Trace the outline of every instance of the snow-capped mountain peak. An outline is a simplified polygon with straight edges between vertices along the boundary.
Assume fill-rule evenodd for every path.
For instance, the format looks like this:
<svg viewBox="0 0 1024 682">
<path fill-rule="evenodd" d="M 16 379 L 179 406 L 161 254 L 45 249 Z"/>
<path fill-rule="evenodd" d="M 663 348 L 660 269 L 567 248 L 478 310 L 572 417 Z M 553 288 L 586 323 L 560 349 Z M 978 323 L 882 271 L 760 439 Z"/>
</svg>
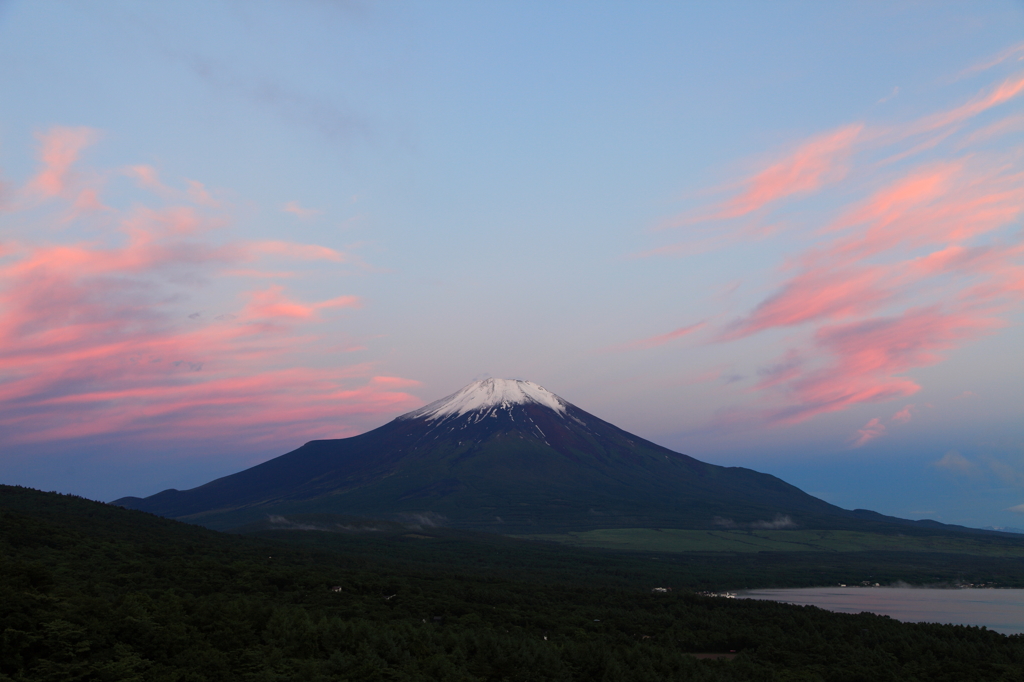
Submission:
<svg viewBox="0 0 1024 682">
<path fill-rule="evenodd" d="M 460 416 L 469 412 L 480 411 L 495 407 L 510 408 L 514 405 L 535 403 L 546 407 L 564 415 L 568 403 L 553 393 L 530 381 L 490 378 L 473 382 L 455 393 L 402 416 L 399 419 L 425 419 L 429 421 L 454 415 Z"/>
</svg>

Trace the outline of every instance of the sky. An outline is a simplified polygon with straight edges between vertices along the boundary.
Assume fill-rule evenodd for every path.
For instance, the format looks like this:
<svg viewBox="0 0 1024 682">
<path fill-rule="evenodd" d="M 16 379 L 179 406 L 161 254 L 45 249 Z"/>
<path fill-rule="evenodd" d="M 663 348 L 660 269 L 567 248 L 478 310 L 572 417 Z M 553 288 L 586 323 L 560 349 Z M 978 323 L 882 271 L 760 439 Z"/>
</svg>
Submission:
<svg viewBox="0 0 1024 682">
<path fill-rule="evenodd" d="M 0 0 L 0 481 L 106 500 L 190 488 L 292 450 L 308 440 L 354 436 L 484 377 L 526 378 L 627 431 L 705 461 L 772 473 L 836 505 L 979 527 L 1024 527 L 1024 4 L 1017 2 L 403 2 L 36 2 Z"/>
</svg>

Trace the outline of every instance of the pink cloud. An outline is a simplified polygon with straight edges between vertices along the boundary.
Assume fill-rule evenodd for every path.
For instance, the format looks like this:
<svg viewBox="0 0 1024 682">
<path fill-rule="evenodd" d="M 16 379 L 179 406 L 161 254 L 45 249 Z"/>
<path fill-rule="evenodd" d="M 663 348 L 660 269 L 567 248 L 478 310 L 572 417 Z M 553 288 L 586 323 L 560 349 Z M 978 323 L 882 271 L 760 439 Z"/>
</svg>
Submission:
<svg viewBox="0 0 1024 682">
<path fill-rule="evenodd" d="M 960 147 L 967 147 L 978 144 L 982 144 L 1002 137 L 1014 133 L 1024 131 L 1024 115 L 1020 114 L 1016 114 L 1004 118 L 976 131 L 969 136 L 961 143 Z"/>
<path fill-rule="evenodd" d="M 992 108 L 1003 104 L 1015 98 L 1024 91 L 1024 76 L 1018 75 L 1006 79 L 1001 83 L 978 95 L 964 104 L 947 111 L 925 117 L 908 127 L 906 133 L 913 134 L 929 133 L 944 127 L 960 124 Z"/>
<path fill-rule="evenodd" d="M 358 296 L 344 295 L 313 304 L 317 309 L 338 308 L 362 308 L 362 303 Z"/>
<path fill-rule="evenodd" d="M 909 147 L 900 149 L 883 163 L 891 164 L 934 148 L 953 135 L 969 120 L 993 108 L 1009 102 L 1024 92 L 1024 76 L 1018 75 L 980 93 L 965 103 L 944 111 L 922 117 L 908 124 L 889 127 L 869 127 L 861 123 L 851 124 L 808 139 L 787 156 L 735 184 L 745 188 L 737 196 L 703 211 L 688 212 L 661 222 L 656 230 L 691 226 L 697 223 L 726 221 L 752 214 L 780 200 L 814 193 L 847 178 L 853 153 L 881 149 L 904 144 L 911 138 L 930 137 Z M 686 255 L 700 253 L 732 243 L 736 236 L 735 230 L 723 232 L 719 225 L 713 236 L 690 242 L 663 246 L 641 252 L 637 257 L 664 255 Z M 1003 134 L 1004 129 L 994 128 L 986 135 Z M 745 232 L 758 231 L 758 227 L 754 225 L 745 227 Z M 1007 122 L 1003 127 L 1012 130 L 1017 123 Z"/>
<path fill-rule="evenodd" d="M 298 303 L 287 298 L 283 293 L 283 287 L 274 285 L 264 290 L 251 292 L 248 294 L 249 302 L 243 310 L 241 316 L 244 319 L 270 320 L 283 319 L 308 320 L 314 317 L 317 309 L 315 305 Z"/>
<path fill-rule="evenodd" d="M 72 204 L 68 220 L 74 219 L 85 213 L 107 211 L 111 210 L 110 207 L 104 205 L 99 198 L 98 190 L 92 188 L 87 188 L 80 191 Z"/>
<path fill-rule="evenodd" d="M 947 191 L 952 177 L 962 169 L 961 163 L 942 163 L 938 166 L 914 173 L 877 192 L 862 205 L 842 217 L 827 229 L 837 230 L 868 223 L 890 224 L 898 217 L 914 207 L 930 203 Z"/>
<path fill-rule="evenodd" d="M 36 136 L 41 145 L 40 158 L 43 167 L 36 176 L 29 181 L 27 188 L 31 194 L 39 194 L 47 198 L 59 196 L 68 190 L 68 183 L 71 172 L 71 167 L 77 160 L 82 150 L 94 142 L 98 136 L 95 130 L 83 127 L 77 128 L 55 127 L 45 133 L 40 133 Z"/>
<path fill-rule="evenodd" d="M 897 316 L 873 318 L 848 324 L 823 326 L 815 334 L 814 354 L 825 361 L 818 368 L 807 367 L 797 375 L 788 376 L 787 381 L 771 385 L 790 399 L 790 405 L 769 412 L 768 420 L 777 423 L 796 423 L 820 414 L 842 410 L 863 403 L 876 403 L 913 395 L 921 388 L 914 380 L 901 376 L 910 370 L 935 364 L 944 359 L 940 352 L 957 347 L 960 343 L 990 332 L 1002 324 L 1000 320 L 981 315 L 974 311 L 947 312 L 933 305 L 929 308 L 911 309 Z"/>
<path fill-rule="evenodd" d="M 169 194 L 173 192 L 170 188 L 163 184 L 159 177 L 159 173 L 157 169 L 148 165 L 134 165 L 126 169 L 127 174 L 135 179 L 139 186 L 156 191 L 162 194 Z"/>
<path fill-rule="evenodd" d="M 1010 60 L 1019 61 L 1024 60 L 1024 42 L 1010 47 L 1002 51 L 993 57 L 970 67 L 958 74 L 957 78 L 961 78 L 968 75 L 972 75 L 992 68 Z"/>
<path fill-rule="evenodd" d="M 213 209 L 224 208 L 222 202 L 218 201 L 203 183 L 189 179 L 184 180 L 186 187 L 184 192 L 166 184 L 162 181 L 156 168 L 148 165 L 134 165 L 126 168 L 122 172 L 135 179 L 138 186 L 151 191 L 161 198 L 171 201 L 186 201 L 195 205 Z"/>
<path fill-rule="evenodd" d="M 357 296 L 343 296 L 320 302 L 307 304 L 298 302 L 290 299 L 283 294 L 283 286 L 273 285 L 265 290 L 248 292 L 249 302 L 242 311 L 240 316 L 244 320 L 278 320 L 282 319 L 309 320 L 317 319 L 318 311 L 329 308 L 357 308 L 362 306 Z"/>
<path fill-rule="evenodd" d="M 946 157 L 884 172 L 864 199 L 847 189 L 842 198 L 846 205 L 814 232 L 807 247 L 784 264 L 778 286 L 746 315 L 720 329 L 715 340 L 724 343 L 772 330 L 794 328 L 807 339 L 769 369 L 752 389 L 774 405 L 761 413 L 769 423 L 787 424 L 866 403 L 875 403 L 909 397 L 921 389 L 911 371 L 942 361 L 948 351 L 1005 326 L 1007 317 L 1024 302 L 1024 236 L 1016 227 L 1024 213 L 1024 173 L 1019 172 L 1020 147 L 979 153 L 951 139 Z M 1024 89 L 1024 79 L 1010 79 L 959 107 L 921 120 L 933 125 L 953 126 L 986 109 L 1017 97 Z M 893 416 L 896 423 L 910 417 L 907 408 Z"/>
<path fill-rule="evenodd" d="M 851 448 L 857 448 L 861 447 L 870 441 L 875 439 L 885 434 L 887 428 L 882 424 L 878 418 L 872 418 L 865 426 L 858 430 L 851 444 Z"/>
<path fill-rule="evenodd" d="M 307 219 L 312 218 L 323 213 L 323 211 L 317 209 L 305 208 L 301 206 L 295 201 L 290 201 L 281 209 L 285 212 L 291 213 L 303 219 Z"/>
<path fill-rule="evenodd" d="M 900 91 L 899 86 L 894 86 L 890 94 L 878 100 L 875 104 L 882 104 L 893 99 L 899 95 Z"/>
<path fill-rule="evenodd" d="M 697 331 L 706 325 L 705 321 L 678 328 L 672 331 L 659 335 L 615 346 L 606 350 L 615 351 L 638 350 L 652 348 L 660 346 L 678 338 L 685 336 Z"/>
<path fill-rule="evenodd" d="M 791 155 L 756 174 L 748 182 L 744 192 L 728 202 L 715 218 L 732 218 L 750 213 L 778 200 L 798 194 L 812 192 L 824 184 L 840 180 L 846 173 L 845 160 L 858 136 L 864 128 L 862 124 L 854 124 L 814 138 L 801 145 Z"/>
<path fill-rule="evenodd" d="M 904 423 L 908 423 L 912 418 L 912 412 L 915 407 L 913 404 L 908 404 L 901 410 L 897 412 L 892 416 L 891 420 L 895 422 Z"/>
<path fill-rule="evenodd" d="M 737 339 L 772 328 L 792 326 L 820 319 L 841 319 L 874 311 L 893 297 L 893 292 L 884 284 L 883 269 L 876 267 L 847 268 L 837 271 L 822 267 L 805 271 L 789 280 L 780 291 L 766 299 L 746 318 L 738 320 L 727 327 L 720 336 L 721 340 Z"/>
<path fill-rule="evenodd" d="M 0 447 L 74 439 L 132 444 L 144 452 L 149 445 L 222 441 L 292 445 L 309 439 L 353 435 L 362 419 L 389 416 L 422 403 L 406 391 L 418 383 L 398 377 L 380 376 L 373 364 L 339 365 L 322 352 L 330 338 L 317 331 L 328 310 L 359 308 L 357 296 L 341 295 L 311 302 L 298 300 L 278 283 L 244 294 L 244 283 L 233 272 L 266 255 L 343 260 L 346 256 L 328 248 L 280 241 L 253 243 L 222 238 L 223 216 L 204 213 L 204 207 L 173 204 L 119 209 L 116 197 L 103 207 L 102 218 L 87 225 L 87 240 L 66 231 L 49 233 L 45 243 L 33 231 L 0 246 L 0 336 Z M 83 139 L 58 132 L 48 137 L 46 169 L 37 184 L 68 204 L 51 208 L 51 220 L 58 221 L 68 205 L 86 209 L 92 200 L 67 191 L 67 174 Z M 204 315 L 188 315 L 190 299 L 221 309 Z M 241 305 L 223 293 L 243 289 Z M 159 181 L 156 172 L 143 171 L 136 177 Z M 82 210 L 81 221 L 97 213 Z"/>
<path fill-rule="evenodd" d="M 186 184 L 188 185 L 187 194 L 190 200 L 196 204 L 212 208 L 220 208 L 221 204 L 215 199 L 202 183 L 194 180 L 186 180 Z"/>
<path fill-rule="evenodd" d="M 827 254 L 835 260 L 856 260 L 898 249 L 944 246 L 962 243 L 1001 228 L 1019 217 L 1024 211 L 1024 176 L 993 160 L 977 158 L 970 163 L 946 163 L 940 168 L 915 173 L 878 192 L 864 204 L 837 221 L 828 229 L 847 229 L 855 224 L 859 229 L 837 239 Z"/>
<path fill-rule="evenodd" d="M 240 277 L 266 279 L 287 279 L 295 277 L 297 273 L 293 271 L 275 270 L 266 270 L 251 268 L 234 268 L 236 269 L 225 270 L 223 274 L 233 277 Z"/>
<path fill-rule="evenodd" d="M 385 376 L 374 376 L 371 383 L 378 386 L 387 386 L 393 388 L 412 388 L 422 386 L 421 382 L 414 380 L 399 377 Z"/>
<path fill-rule="evenodd" d="M 783 199 L 812 192 L 827 184 L 843 179 L 847 171 L 846 162 L 854 144 L 864 128 L 863 124 L 853 124 L 818 136 L 804 142 L 786 156 L 742 181 L 743 191 L 716 207 L 709 214 L 683 215 L 661 224 L 660 229 L 689 225 L 699 222 L 731 219 L 745 216 Z"/>
<path fill-rule="evenodd" d="M 330 248 L 317 245 L 299 244 L 282 241 L 262 241 L 252 243 L 251 248 L 256 252 L 263 254 L 282 256 L 303 260 L 328 260 L 336 262 L 346 262 L 351 259 L 345 254 Z"/>
</svg>

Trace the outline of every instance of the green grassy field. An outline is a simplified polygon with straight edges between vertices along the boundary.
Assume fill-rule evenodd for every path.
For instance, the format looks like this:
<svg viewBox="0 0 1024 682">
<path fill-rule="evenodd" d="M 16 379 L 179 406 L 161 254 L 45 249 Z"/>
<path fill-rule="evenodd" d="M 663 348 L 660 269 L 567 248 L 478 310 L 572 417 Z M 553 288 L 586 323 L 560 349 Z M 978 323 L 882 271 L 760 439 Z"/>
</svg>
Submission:
<svg viewBox="0 0 1024 682">
<path fill-rule="evenodd" d="M 961 537 L 946 535 L 916 535 L 884 534 L 837 530 L 712 530 L 638 529 L 606 529 L 558 534 L 523 535 L 518 537 L 556 542 L 572 546 L 632 551 L 667 552 L 849 552 L 872 551 L 935 552 L 989 556 L 1024 557 L 1024 537 L 1019 540 L 994 536 Z"/>
</svg>

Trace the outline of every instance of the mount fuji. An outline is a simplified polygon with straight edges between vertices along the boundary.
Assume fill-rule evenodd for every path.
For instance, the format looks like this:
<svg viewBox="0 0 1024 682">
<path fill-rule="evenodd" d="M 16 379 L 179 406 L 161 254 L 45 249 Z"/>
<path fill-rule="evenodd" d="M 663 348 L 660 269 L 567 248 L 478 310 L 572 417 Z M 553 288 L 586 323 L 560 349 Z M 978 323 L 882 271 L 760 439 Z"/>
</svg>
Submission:
<svg viewBox="0 0 1024 682">
<path fill-rule="evenodd" d="M 715 466 L 654 444 L 595 417 L 533 382 L 486 378 L 364 434 L 346 439 L 310 441 L 295 451 L 187 491 L 168 490 L 146 498 L 124 497 L 113 504 L 226 530 L 283 514 L 324 513 L 395 519 L 413 519 L 460 528 L 509 533 L 634 527 L 695 528 L 861 527 L 866 522 L 899 521 L 870 512 L 844 510 L 809 495 L 775 477 L 744 468 Z"/>
</svg>

